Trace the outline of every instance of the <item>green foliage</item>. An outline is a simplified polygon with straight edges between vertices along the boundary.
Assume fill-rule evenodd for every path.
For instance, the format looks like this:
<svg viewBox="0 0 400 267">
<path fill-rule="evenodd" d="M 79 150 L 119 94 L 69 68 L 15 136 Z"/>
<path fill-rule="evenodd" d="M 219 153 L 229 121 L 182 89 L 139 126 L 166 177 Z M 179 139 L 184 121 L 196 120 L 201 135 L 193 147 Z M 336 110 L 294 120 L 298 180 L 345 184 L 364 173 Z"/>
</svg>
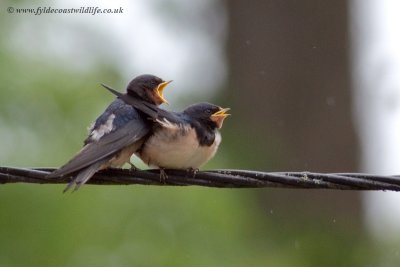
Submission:
<svg viewBox="0 0 400 267">
<path fill-rule="evenodd" d="M 64 186 L 17 184 L 0 186 L 0 266 L 223 266 L 371 266 L 376 253 L 369 240 L 356 229 L 350 229 L 346 226 L 315 220 L 311 217 L 302 220 L 282 218 L 276 215 L 280 211 L 263 207 L 259 197 L 261 190 L 235 190 L 188 187 L 182 188 L 139 186 L 85 186 L 78 192 L 71 194 L 61 194 Z M 49 61 L 23 57 L 0 46 L 0 149 L 0 164 L 4 166 L 60 166 L 79 150 L 86 133 L 86 128 L 107 105 L 113 97 L 98 85 L 101 81 L 120 88 L 124 82 L 112 67 L 102 64 L 89 71 L 81 72 Z M 253 142 L 257 137 L 229 126 L 228 121 L 222 131 L 226 134 L 221 151 L 207 167 L 256 167 L 255 158 L 263 162 L 274 157 L 258 150 Z M 230 162 L 229 154 L 236 154 L 235 163 Z M 252 140 L 248 143 L 242 143 L 237 140 Z M 233 116 L 229 121 L 240 118 Z"/>
<path fill-rule="evenodd" d="M 3 246 L 0 252 L 0 265 L 4 266 L 8 263 L 20 266 L 28 265 L 32 266 L 57 265 L 61 263 L 66 266 L 130 266 L 134 265 L 147 266 L 165 265 L 170 266 L 187 266 L 190 262 L 203 265 L 214 263 L 223 265 L 234 262 L 235 255 L 242 245 L 236 242 L 241 237 L 247 218 L 244 206 L 246 202 L 240 203 L 236 190 L 212 190 L 196 188 L 187 188 L 183 189 L 148 187 L 143 186 L 131 187 L 116 186 L 110 187 L 101 187 L 87 186 L 79 193 L 61 195 L 62 186 L 50 186 L 12 185 L 2 187 L 0 192 L 2 216 L 0 231 Z M 13 199 L 13 206 L 6 204 Z"/>
</svg>

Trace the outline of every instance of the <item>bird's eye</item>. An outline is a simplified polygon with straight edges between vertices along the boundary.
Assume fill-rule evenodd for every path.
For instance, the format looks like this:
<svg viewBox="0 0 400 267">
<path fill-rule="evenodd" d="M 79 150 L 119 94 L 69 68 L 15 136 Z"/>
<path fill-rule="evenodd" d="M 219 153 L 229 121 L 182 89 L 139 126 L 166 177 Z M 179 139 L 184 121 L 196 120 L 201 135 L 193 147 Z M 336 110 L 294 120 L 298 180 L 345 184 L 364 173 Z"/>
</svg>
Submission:
<svg viewBox="0 0 400 267">
<path fill-rule="evenodd" d="M 206 109 L 206 113 L 209 114 L 213 113 L 212 112 L 211 109 Z"/>
</svg>

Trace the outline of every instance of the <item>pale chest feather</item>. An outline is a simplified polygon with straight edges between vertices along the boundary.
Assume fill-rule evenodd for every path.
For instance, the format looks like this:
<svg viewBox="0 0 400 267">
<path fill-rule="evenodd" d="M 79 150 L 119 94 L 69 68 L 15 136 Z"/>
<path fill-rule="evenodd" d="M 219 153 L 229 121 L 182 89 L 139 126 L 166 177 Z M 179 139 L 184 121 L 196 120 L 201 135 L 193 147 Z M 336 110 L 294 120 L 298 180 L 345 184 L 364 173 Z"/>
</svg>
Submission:
<svg viewBox="0 0 400 267">
<path fill-rule="evenodd" d="M 166 168 L 184 169 L 193 168 L 198 168 L 212 158 L 215 154 L 221 141 L 221 136 L 216 130 L 214 142 L 209 146 L 200 146 L 197 140 L 197 135 L 195 130 L 189 126 L 178 126 L 170 124 L 164 124 L 162 128 L 157 131 L 147 140 L 142 149 L 139 156 L 146 164 Z"/>
<path fill-rule="evenodd" d="M 142 139 L 122 149 L 116 154 L 115 154 L 113 158 L 111 158 L 109 162 L 107 167 L 121 167 L 126 163 L 130 162 L 130 159 L 134 152 L 136 152 L 143 143 Z"/>
</svg>

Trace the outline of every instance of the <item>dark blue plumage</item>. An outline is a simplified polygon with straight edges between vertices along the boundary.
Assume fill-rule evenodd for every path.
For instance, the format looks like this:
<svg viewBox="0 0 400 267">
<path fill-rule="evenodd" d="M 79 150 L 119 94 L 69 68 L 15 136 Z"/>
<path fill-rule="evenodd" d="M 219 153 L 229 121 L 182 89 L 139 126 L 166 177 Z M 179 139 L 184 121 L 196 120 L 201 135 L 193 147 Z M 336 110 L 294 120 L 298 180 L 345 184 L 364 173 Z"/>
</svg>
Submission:
<svg viewBox="0 0 400 267">
<path fill-rule="evenodd" d="M 156 166 L 162 168 L 185 169 L 197 169 L 202 165 L 212 158 L 215 154 L 221 141 L 221 136 L 218 129 L 222 127 L 223 120 L 230 114 L 224 113 L 229 109 L 224 109 L 215 105 L 207 103 L 199 103 L 187 107 L 183 112 L 177 113 L 164 113 L 158 117 L 149 137 L 148 137 L 140 150 L 136 153 L 146 164 Z"/>
<path fill-rule="evenodd" d="M 141 148 L 135 154 L 143 160 L 147 165 L 158 166 L 161 170 L 161 178 L 165 177 L 164 168 L 185 169 L 197 169 L 202 165 L 212 158 L 215 154 L 221 141 L 221 136 L 218 130 L 221 128 L 224 120 L 230 114 L 225 114 L 230 108 L 224 108 L 208 103 L 200 103 L 189 106 L 182 112 L 170 112 L 151 105 L 142 105 L 129 95 L 122 95 L 114 90 L 105 86 L 110 92 L 119 97 L 127 103 L 144 112 L 154 121 L 153 128 L 150 132 L 148 137 Z"/>
<path fill-rule="evenodd" d="M 126 125 L 129 121 L 136 120 L 140 123 L 146 123 L 148 120 L 144 120 L 142 115 L 134 108 L 130 105 L 126 104 L 123 100 L 119 99 L 115 99 L 106 109 L 95 121 L 89 130 L 89 136 L 85 139 L 84 143 L 85 145 L 93 141 L 91 137 L 92 132 L 103 127 L 103 128 L 107 125 L 107 121 L 111 118 L 109 117 L 113 115 L 115 116 L 112 121 L 112 128 L 110 132 L 111 133 L 118 129 L 119 129 Z"/>
<path fill-rule="evenodd" d="M 131 106 L 126 104 L 120 99 L 115 99 L 107 108 L 96 120 L 94 126 L 94 128 L 96 128 L 100 125 L 105 123 L 107 120 L 108 116 L 112 114 L 116 115 L 116 118 L 114 120 L 114 126 L 118 128 L 121 127 L 126 124 L 129 120 L 136 119 L 141 119 L 137 110 L 136 110 Z"/>
<path fill-rule="evenodd" d="M 152 129 L 152 125 L 147 116 L 139 109 L 127 104 L 122 99 L 115 99 L 95 121 L 90 128 L 88 137 L 84 140 L 84 146 L 79 153 L 63 166 L 49 175 L 50 178 L 67 175 L 76 175 L 64 191 L 75 185 L 75 190 L 88 181 L 96 171 L 111 167 L 119 167 L 130 161 L 130 156 L 141 147 L 146 137 Z M 127 87 L 127 91 L 124 95 L 129 95 L 141 107 L 145 103 L 156 106 L 166 101 L 161 93 L 168 83 L 153 75 L 141 75 L 132 80 Z"/>
</svg>

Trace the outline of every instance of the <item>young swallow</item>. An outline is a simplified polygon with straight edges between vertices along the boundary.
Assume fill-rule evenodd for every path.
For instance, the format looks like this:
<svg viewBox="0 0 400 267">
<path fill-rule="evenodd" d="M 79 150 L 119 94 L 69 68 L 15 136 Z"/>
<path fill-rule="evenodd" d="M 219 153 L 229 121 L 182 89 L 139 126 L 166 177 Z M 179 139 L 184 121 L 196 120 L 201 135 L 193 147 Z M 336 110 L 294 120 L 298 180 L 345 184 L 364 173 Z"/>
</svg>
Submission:
<svg viewBox="0 0 400 267">
<path fill-rule="evenodd" d="M 120 167 L 124 164 L 130 161 L 131 155 L 139 149 L 150 132 L 152 128 L 152 122 L 147 119 L 147 115 L 144 114 L 141 109 L 146 110 L 148 102 L 150 107 L 156 107 L 161 104 L 167 102 L 163 95 L 163 89 L 172 81 L 165 81 L 153 75 L 142 75 L 135 78 L 128 84 L 125 95 L 129 95 L 130 99 L 135 102 L 139 109 L 127 104 L 122 99 L 116 98 L 90 127 L 88 136 L 84 142 L 84 147 L 68 162 L 57 170 L 48 175 L 50 178 L 74 174 L 75 178 L 69 183 L 64 192 L 68 191 L 74 185 L 76 190 L 85 183 L 99 170 L 111 167 Z"/>
<path fill-rule="evenodd" d="M 168 168 L 175 169 L 186 169 L 196 171 L 201 166 L 211 159 L 215 154 L 221 141 L 221 136 L 219 131 L 222 127 L 225 118 L 230 115 L 226 113 L 230 108 L 224 108 L 208 103 L 200 103 L 189 106 L 182 112 L 170 112 L 146 103 L 144 104 L 150 111 L 143 109 L 131 96 L 122 94 L 114 90 L 106 88 L 111 92 L 127 103 L 143 111 L 154 123 L 150 134 L 139 150 L 135 154 L 145 163 L 150 166 L 155 166 L 160 168 L 161 172 L 160 178 L 162 179 L 166 176 L 162 169 Z"/>
<path fill-rule="evenodd" d="M 221 135 L 219 131 L 223 124 L 225 118 L 230 115 L 226 113 L 230 108 L 222 108 L 213 104 L 207 103 L 199 103 L 186 107 L 183 112 L 173 113 L 169 113 L 162 112 L 160 116 L 157 118 L 150 135 L 139 150 L 134 153 L 143 160 L 147 165 L 159 167 L 162 172 L 164 168 L 192 170 L 195 171 L 214 156 L 221 142 Z"/>
</svg>

